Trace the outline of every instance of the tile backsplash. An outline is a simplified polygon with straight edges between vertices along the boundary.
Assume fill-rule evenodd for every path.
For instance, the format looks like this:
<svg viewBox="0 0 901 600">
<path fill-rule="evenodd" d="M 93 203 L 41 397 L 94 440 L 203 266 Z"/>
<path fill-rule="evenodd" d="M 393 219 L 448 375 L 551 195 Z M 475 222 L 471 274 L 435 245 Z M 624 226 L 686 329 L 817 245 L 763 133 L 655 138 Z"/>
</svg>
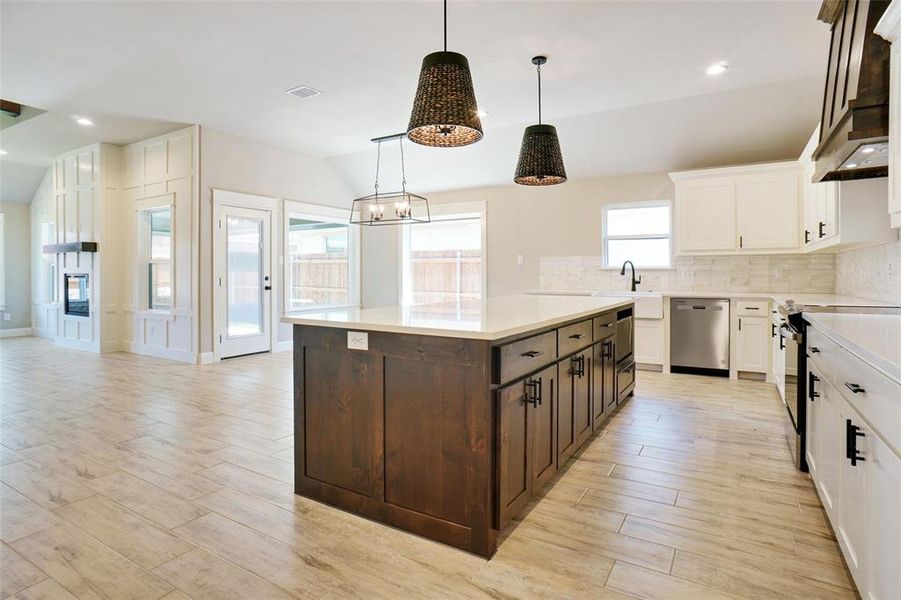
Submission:
<svg viewBox="0 0 901 600">
<path fill-rule="evenodd" d="M 845 251 L 836 255 L 836 293 L 858 296 L 870 299 L 901 304 L 901 241 Z"/>
<path fill-rule="evenodd" d="M 763 292 L 833 293 L 836 286 L 835 256 L 830 254 L 810 255 L 773 255 L 676 257 L 673 269 L 637 269 L 642 279 L 638 290 L 685 291 Z M 620 277 L 619 270 L 605 269 L 600 256 L 563 256 L 559 257 L 540 257 L 539 262 L 539 288 L 543 290 L 612 290 L 629 290 L 629 273 Z"/>
</svg>

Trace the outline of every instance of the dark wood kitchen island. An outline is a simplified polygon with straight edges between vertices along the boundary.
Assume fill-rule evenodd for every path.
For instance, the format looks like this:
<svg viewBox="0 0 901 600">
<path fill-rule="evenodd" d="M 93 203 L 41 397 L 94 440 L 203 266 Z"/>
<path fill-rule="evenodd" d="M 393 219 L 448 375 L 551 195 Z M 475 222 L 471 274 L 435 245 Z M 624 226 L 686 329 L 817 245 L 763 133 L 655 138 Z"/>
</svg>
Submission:
<svg viewBox="0 0 901 600">
<path fill-rule="evenodd" d="M 294 328 L 295 493 L 489 558 L 495 552 L 497 532 L 509 522 L 606 419 L 617 404 L 630 397 L 634 383 L 634 361 L 632 357 L 632 303 L 631 299 L 536 295 L 501 297 L 473 303 L 340 310 L 284 317 Z"/>
</svg>

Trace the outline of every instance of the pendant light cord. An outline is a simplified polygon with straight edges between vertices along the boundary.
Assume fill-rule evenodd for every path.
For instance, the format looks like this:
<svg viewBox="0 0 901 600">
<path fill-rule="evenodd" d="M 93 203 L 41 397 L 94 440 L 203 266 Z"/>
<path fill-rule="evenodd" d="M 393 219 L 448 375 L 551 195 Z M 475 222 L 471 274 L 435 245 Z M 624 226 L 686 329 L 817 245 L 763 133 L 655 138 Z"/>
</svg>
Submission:
<svg viewBox="0 0 901 600">
<path fill-rule="evenodd" d="M 444 0 L 443 4 L 444 8 L 444 51 L 447 52 L 447 0 Z"/>
<path fill-rule="evenodd" d="M 400 155 L 402 171 L 402 191 L 406 192 L 405 191 L 406 182 L 405 171 L 404 159 L 403 144 L 403 136 L 399 138 L 400 150 Z"/>
<path fill-rule="evenodd" d="M 541 65 L 539 64 L 537 65 L 538 83 L 538 122 L 539 126 L 542 122 L 541 108 Z"/>
<path fill-rule="evenodd" d="M 380 155 L 381 141 L 378 141 L 377 146 L 377 160 L 375 180 L 375 194 L 378 198 L 379 182 Z"/>
</svg>

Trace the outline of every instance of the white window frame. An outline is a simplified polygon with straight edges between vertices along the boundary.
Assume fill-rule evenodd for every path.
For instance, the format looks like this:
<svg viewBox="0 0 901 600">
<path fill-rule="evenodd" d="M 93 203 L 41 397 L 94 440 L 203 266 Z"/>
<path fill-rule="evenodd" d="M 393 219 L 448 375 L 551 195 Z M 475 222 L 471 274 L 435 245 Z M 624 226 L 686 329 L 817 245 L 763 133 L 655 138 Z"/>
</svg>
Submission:
<svg viewBox="0 0 901 600">
<path fill-rule="evenodd" d="M 289 200 L 284 200 L 282 233 L 282 276 L 284 281 L 281 312 L 284 315 L 347 308 L 356 308 L 360 307 L 361 282 L 360 267 L 361 257 L 360 226 L 349 223 L 352 210 Z M 288 234 L 291 217 L 335 223 L 348 226 L 348 304 L 320 305 L 302 309 L 289 310 L 291 288 Z"/>
<path fill-rule="evenodd" d="M 136 220 L 136 270 L 135 293 L 139 312 L 145 315 L 172 315 L 175 309 L 176 297 L 176 255 L 175 251 L 176 229 L 176 209 L 174 192 L 155 196 L 143 198 L 135 202 Z M 168 261 L 150 259 L 150 213 L 162 209 L 170 209 L 170 257 Z M 168 309 L 150 308 L 149 303 L 149 284 L 148 279 L 149 267 L 151 263 L 166 263 L 170 264 L 171 289 L 171 303 Z"/>
<path fill-rule="evenodd" d="M 488 268 L 487 245 L 487 203 L 483 201 L 459 202 L 431 203 L 429 209 L 431 222 L 451 220 L 455 217 L 478 216 L 480 221 L 481 237 L 480 241 L 481 249 L 481 296 L 483 300 L 488 296 L 487 278 Z M 398 297 L 402 306 L 409 306 L 413 303 L 407 301 L 410 294 L 409 285 L 411 278 L 410 247 L 410 228 L 420 226 L 417 222 L 400 226 L 400 271 Z"/>
<path fill-rule="evenodd" d="M 601 252 L 604 269 L 615 270 L 621 269 L 622 265 L 609 265 L 608 241 L 615 240 L 668 239 L 669 265 L 640 265 L 635 268 L 665 270 L 672 270 L 674 266 L 673 237 L 674 220 L 673 215 L 673 202 L 669 200 L 654 200 L 652 201 L 624 202 L 605 204 L 602 209 L 602 243 Z M 665 207 L 669 208 L 669 221 L 670 227 L 668 235 L 654 234 L 616 235 L 611 236 L 607 234 L 608 212 L 612 210 L 635 208 L 642 208 Z"/>
</svg>

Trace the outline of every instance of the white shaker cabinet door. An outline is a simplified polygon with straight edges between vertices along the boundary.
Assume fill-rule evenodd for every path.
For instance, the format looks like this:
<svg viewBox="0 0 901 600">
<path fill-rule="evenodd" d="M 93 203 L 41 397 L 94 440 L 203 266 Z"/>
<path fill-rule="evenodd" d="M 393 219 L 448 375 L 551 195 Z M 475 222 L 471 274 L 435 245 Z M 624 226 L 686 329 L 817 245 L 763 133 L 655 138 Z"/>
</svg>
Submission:
<svg viewBox="0 0 901 600">
<path fill-rule="evenodd" d="M 867 485 L 868 505 L 867 513 L 868 517 L 866 584 L 862 596 L 868 600 L 888 600 L 897 597 L 901 588 L 901 460 L 878 437 L 873 436 L 869 441 Z"/>
<path fill-rule="evenodd" d="M 800 177 L 796 171 L 739 177 L 736 183 L 736 206 L 739 241 L 739 248 L 743 250 L 759 250 L 763 249 L 786 250 L 795 250 L 799 247 Z"/>
<path fill-rule="evenodd" d="M 721 250 L 732 250 L 736 249 L 735 218 L 735 180 L 731 177 L 709 178 L 681 182 L 676 185 L 676 210 L 678 222 L 677 242 L 680 252 L 701 252 Z"/>
</svg>

